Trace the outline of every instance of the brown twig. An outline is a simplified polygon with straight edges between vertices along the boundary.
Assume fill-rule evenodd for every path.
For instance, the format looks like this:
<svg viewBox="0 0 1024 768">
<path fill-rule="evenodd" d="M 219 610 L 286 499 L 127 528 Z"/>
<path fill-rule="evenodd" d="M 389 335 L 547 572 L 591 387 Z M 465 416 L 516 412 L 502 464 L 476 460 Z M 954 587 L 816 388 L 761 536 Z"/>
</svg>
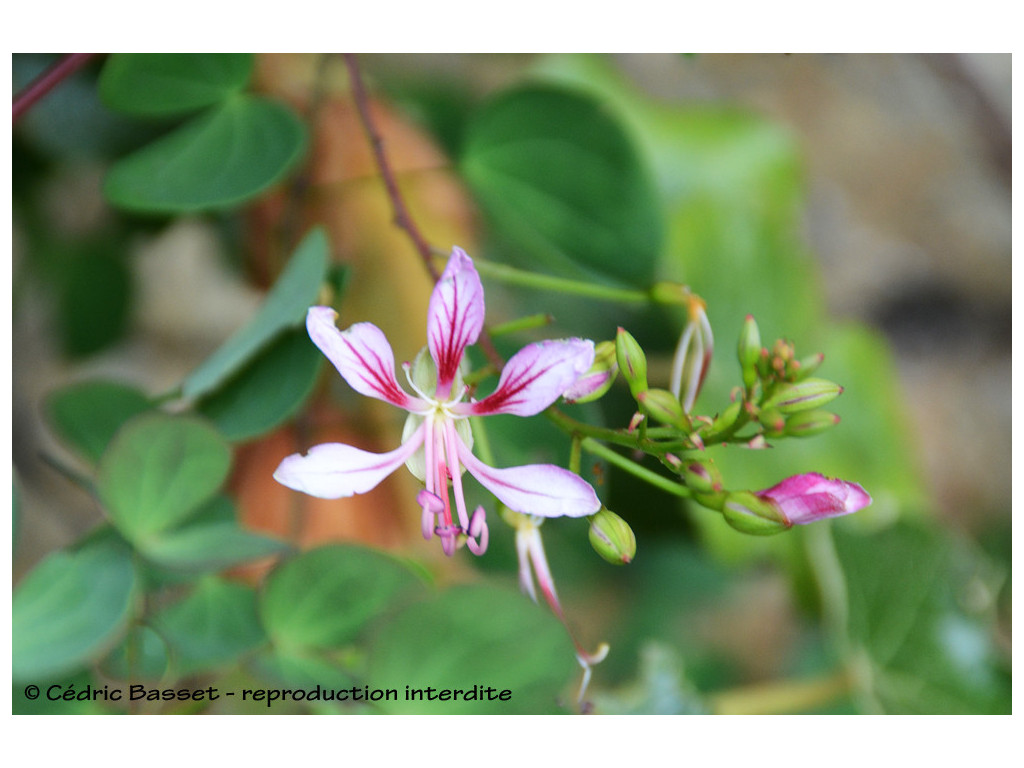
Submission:
<svg viewBox="0 0 1024 768">
<path fill-rule="evenodd" d="M 59 84 L 83 67 L 94 57 L 99 54 L 91 53 L 73 53 L 65 56 L 45 71 L 14 97 L 12 111 L 12 123 L 17 121 L 38 101 Z"/>
<path fill-rule="evenodd" d="M 407 232 L 431 277 L 436 282 L 440 276 L 433 263 L 431 247 L 415 224 L 410 215 L 399 190 L 395 176 L 383 147 L 383 142 L 370 113 L 369 101 L 355 53 L 343 55 L 349 74 L 354 100 L 361 123 L 370 141 L 376 162 L 393 208 L 395 224 Z"/>
<path fill-rule="evenodd" d="M 441 276 L 433 262 L 433 250 L 412 219 L 397 184 L 395 176 L 384 150 L 384 143 L 370 114 L 369 101 L 355 54 L 343 54 L 350 78 L 354 100 L 362 126 L 371 144 L 375 159 L 393 209 L 395 224 L 408 234 L 435 284 Z M 485 329 L 477 342 L 490 363 L 499 371 L 503 368 L 504 362 Z"/>
</svg>

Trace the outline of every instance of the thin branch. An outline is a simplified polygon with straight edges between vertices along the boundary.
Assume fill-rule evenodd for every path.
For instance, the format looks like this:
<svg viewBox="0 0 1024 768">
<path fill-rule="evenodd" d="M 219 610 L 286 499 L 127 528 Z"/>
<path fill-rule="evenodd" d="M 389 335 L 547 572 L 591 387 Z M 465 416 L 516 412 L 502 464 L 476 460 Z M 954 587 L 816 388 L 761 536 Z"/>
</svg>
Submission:
<svg viewBox="0 0 1024 768">
<path fill-rule="evenodd" d="M 44 72 L 14 97 L 12 111 L 12 123 L 17 121 L 37 102 L 58 85 L 83 67 L 94 57 L 99 54 L 93 53 L 75 53 L 67 55 Z"/>
<path fill-rule="evenodd" d="M 394 172 L 384 151 L 383 142 L 370 113 L 369 100 L 355 54 L 342 54 L 349 73 L 353 96 L 361 123 L 369 139 L 376 162 L 393 208 L 395 224 L 408 234 L 431 277 L 436 282 L 440 276 L 433 263 L 431 247 L 415 224 L 410 215 L 398 187 Z"/>
</svg>

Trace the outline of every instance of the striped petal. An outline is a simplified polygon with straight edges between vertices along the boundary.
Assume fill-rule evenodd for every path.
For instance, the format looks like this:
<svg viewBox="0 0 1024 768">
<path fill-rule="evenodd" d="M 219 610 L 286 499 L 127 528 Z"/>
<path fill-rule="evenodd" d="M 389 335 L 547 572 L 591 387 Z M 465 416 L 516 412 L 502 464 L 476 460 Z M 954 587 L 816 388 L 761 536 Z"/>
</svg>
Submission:
<svg viewBox="0 0 1024 768">
<path fill-rule="evenodd" d="M 478 460 L 469 449 L 460 443 L 458 447 L 459 458 L 468 471 L 499 500 L 514 511 L 545 517 L 579 517 L 593 514 L 600 509 L 601 504 L 592 487 L 578 475 L 556 466 L 547 464 L 529 465 L 500 469 L 490 467 Z"/>
<path fill-rule="evenodd" d="M 422 426 L 412 437 L 396 450 L 381 454 L 373 453 L 344 444 L 330 443 L 313 446 L 306 455 L 295 454 L 284 459 L 274 474 L 274 479 L 287 487 L 319 498 L 334 499 L 368 492 L 399 467 L 418 449 L 423 439 Z"/>
<path fill-rule="evenodd" d="M 590 369 L 594 359 L 594 345 L 592 341 L 579 339 L 545 341 L 527 345 L 512 357 L 504 367 L 495 392 L 479 402 L 463 404 L 453 411 L 475 415 L 502 413 L 523 416 L 532 416 L 545 409 L 576 383 L 580 376 Z"/>
<path fill-rule="evenodd" d="M 407 410 L 424 405 L 419 399 L 410 396 L 399 386 L 395 374 L 394 354 L 387 339 L 381 330 L 371 323 L 356 323 L 344 331 L 340 331 L 335 324 L 337 313 L 329 307 L 316 306 L 310 308 L 307 314 L 307 330 L 311 339 L 332 363 L 352 388 L 361 394 L 388 402 Z"/>
<path fill-rule="evenodd" d="M 460 248 L 454 247 L 446 268 L 433 290 L 428 309 L 428 346 L 438 371 L 437 397 L 442 400 L 448 397 L 465 349 L 469 345 L 475 343 L 483 327 L 485 314 L 484 293 L 479 277 L 469 256 Z"/>
<path fill-rule="evenodd" d="M 853 513 L 869 505 L 872 500 L 869 494 L 857 483 L 828 478 L 818 473 L 806 473 L 788 478 L 769 489 L 758 492 L 757 496 L 772 501 L 791 524 L 807 524 L 823 519 Z"/>
</svg>

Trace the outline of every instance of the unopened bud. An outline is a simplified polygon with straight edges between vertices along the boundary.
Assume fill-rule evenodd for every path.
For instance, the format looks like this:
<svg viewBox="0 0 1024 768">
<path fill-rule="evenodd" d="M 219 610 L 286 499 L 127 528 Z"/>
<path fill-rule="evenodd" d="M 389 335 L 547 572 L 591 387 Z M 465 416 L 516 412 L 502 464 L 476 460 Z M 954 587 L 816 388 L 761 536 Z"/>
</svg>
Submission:
<svg viewBox="0 0 1024 768">
<path fill-rule="evenodd" d="M 748 491 L 728 493 L 722 508 L 723 516 L 729 525 L 740 532 L 752 535 L 772 535 L 787 530 L 790 526 L 782 513 L 774 503 Z"/>
<path fill-rule="evenodd" d="M 681 402 L 684 412 L 690 414 L 709 370 L 714 346 L 713 334 L 706 312 L 706 303 L 698 296 L 689 293 L 685 302 L 687 309 L 687 322 L 681 335 L 674 355 L 670 385 L 670 389 Z"/>
<path fill-rule="evenodd" d="M 800 381 L 806 379 L 820 367 L 824 360 L 824 354 L 818 353 L 803 358 L 791 364 L 794 369 L 794 381 Z"/>
<path fill-rule="evenodd" d="M 729 405 L 713 423 L 711 427 L 711 432 L 716 433 L 724 430 L 732 426 L 736 421 L 740 414 L 742 406 L 741 402 L 737 401 Z"/>
<path fill-rule="evenodd" d="M 578 379 L 563 395 L 565 401 L 577 403 L 587 403 L 598 399 L 604 395 L 612 385 L 617 374 L 618 368 L 615 343 L 610 341 L 602 341 L 596 345 L 594 362 L 589 370 Z"/>
<path fill-rule="evenodd" d="M 758 420 L 764 428 L 766 434 L 771 437 L 775 437 L 782 434 L 786 425 L 786 420 L 784 415 L 778 409 L 770 408 L 762 408 L 758 415 Z"/>
<path fill-rule="evenodd" d="M 648 389 L 647 374 L 647 360 L 644 352 L 634 337 L 619 326 L 616 338 L 616 355 L 619 368 L 628 385 L 634 398 Z"/>
<path fill-rule="evenodd" d="M 747 391 L 751 391 L 758 378 L 757 364 L 761 354 L 761 344 L 758 326 L 753 316 L 748 314 L 741 329 L 737 349 L 739 362 L 741 367 L 744 385 Z"/>
<path fill-rule="evenodd" d="M 787 436 L 804 437 L 816 435 L 826 431 L 839 423 L 841 417 L 828 411 L 820 410 L 812 410 L 795 413 L 786 420 L 784 432 Z"/>
<path fill-rule="evenodd" d="M 830 402 L 843 392 L 843 388 L 835 383 L 824 379 L 814 378 L 809 378 L 799 382 L 780 384 L 771 395 L 762 404 L 762 409 L 776 409 L 784 414 L 816 409 Z"/>
<path fill-rule="evenodd" d="M 722 491 L 722 477 L 717 467 L 712 460 L 704 460 L 690 459 L 683 462 L 680 474 L 688 488 L 697 493 L 707 494 Z"/>
<path fill-rule="evenodd" d="M 641 412 L 663 424 L 684 429 L 688 428 L 688 419 L 684 413 L 681 405 L 672 392 L 662 389 L 649 389 L 636 395 Z"/>
<path fill-rule="evenodd" d="M 620 565 L 631 562 L 635 555 L 636 549 L 636 542 L 634 533 L 626 521 L 603 506 L 600 511 L 590 518 L 589 539 L 596 552 L 604 559 L 610 563 Z"/>
</svg>

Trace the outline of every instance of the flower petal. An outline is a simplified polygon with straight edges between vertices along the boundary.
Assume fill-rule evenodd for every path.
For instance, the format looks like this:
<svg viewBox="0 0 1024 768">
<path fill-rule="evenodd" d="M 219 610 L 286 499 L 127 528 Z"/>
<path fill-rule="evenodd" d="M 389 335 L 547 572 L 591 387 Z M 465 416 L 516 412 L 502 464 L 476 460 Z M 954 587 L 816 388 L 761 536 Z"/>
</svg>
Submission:
<svg viewBox="0 0 1024 768">
<path fill-rule="evenodd" d="M 352 388 L 361 394 L 383 400 L 408 410 L 421 404 L 420 400 L 409 395 L 399 386 L 395 374 L 394 356 L 390 345 L 382 331 L 371 323 L 356 323 L 344 331 L 340 331 L 335 324 L 337 313 L 329 307 L 316 306 L 310 308 L 307 314 L 307 330 L 311 339 L 332 363 Z"/>
<path fill-rule="evenodd" d="M 503 503 L 514 511 L 545 517 L 579 517 L 592 514 L 600 510 L 601 504 L 592 487 L 578 475 L 556 466 L 547 464 L 538 464 L 500 469 L 489 467 L 477 459 L 470 450 L 460 443 L 458 447 L 459 457 L 466 468 L 478 481 Z"/>
<path fill-rule="evenodd" d="M 437 367 L 438 377 L 437 398 L 444 399 L 448 396 L 466 346 L 475 343 L 483 327 L 485 314 L 484 294 L 481 282 L 470 257 L 460 248 L 454 247 L 446 268 L 433 290 L 428 309 L 428 347 Z"/>
<path fill-rule="evenodd" d="M 594 345 L 592 341 L 580 339 L 565 339 L 540 342 L 528 345 L 515 354 L 504 367 L 495 393 L 478 402 L 466 404 L 453 410 L 474 415 L 497 413 L 532 416 L 548 407 L 590 369 L 594 358 Z"/>
<path fill-rule="evenodd" d="M 285 486 L 319 498 L 334 499 L 368 492 L 404 463 L 419 446 L 423 438 L 422 427 L 412 438 L 394 451 L 381 454 L 369 452 L 344 444 L 330 443 L 313 446 L 306 455 L 294 454 L 284 459 L 274 474 L 274 479 Z"/>
<path fill-rule="evenodd" d="M 760 497 L 769 499 L 777 505 L 791 524 L 805 524 L 832 517 L 853 513 L 869 505 L 872 500 L 869 494 L 858 484 L 837 479 L 827 478 L 818 473 L 806 473 L 788 478 L 773 487 L 758 493 Z"/>
</svg>

